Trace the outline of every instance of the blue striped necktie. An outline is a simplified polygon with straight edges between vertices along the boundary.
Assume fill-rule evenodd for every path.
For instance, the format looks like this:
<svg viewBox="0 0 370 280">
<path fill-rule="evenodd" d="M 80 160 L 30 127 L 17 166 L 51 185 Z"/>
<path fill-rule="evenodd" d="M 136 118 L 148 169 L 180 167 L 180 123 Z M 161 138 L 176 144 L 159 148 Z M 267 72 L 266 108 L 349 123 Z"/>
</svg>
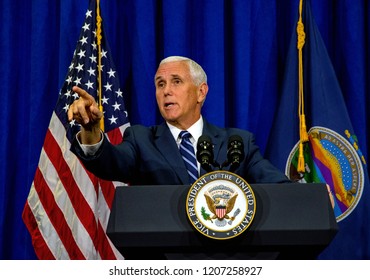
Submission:
<svg viewBox="0 0 370 280">
<path fill-rule="evenodd" d="M 191 134 L 187 131 L 181 131 L 179 135 L 181 139 L 180 148 L 180 152 L 185 163 L 189 177 L 189 178 L 192 184 L 193 183 L 198 179 L 198 173 L 197 162 L 195 154 L 194 148 L 190 140 Z"/>
</svg>

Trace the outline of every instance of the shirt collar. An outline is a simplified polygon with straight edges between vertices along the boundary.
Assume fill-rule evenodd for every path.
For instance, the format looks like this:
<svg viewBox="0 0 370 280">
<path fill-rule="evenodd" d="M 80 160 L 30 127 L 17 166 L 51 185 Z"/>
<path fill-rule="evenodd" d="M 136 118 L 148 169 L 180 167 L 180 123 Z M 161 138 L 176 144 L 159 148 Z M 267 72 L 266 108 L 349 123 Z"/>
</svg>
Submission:
<svg viewBox="0 0 370 280">
<path fill-rule="evenodd" d="M 200 116 L 199 120 L 196 122 L 190 127 L 186 130 L 193 136 L 190 139 L 192 143 L 197 142 L 198 138 L 202 135 L 204 122 L 202 116 Z M 172 125 L 167 122 L 167 124 L 171 132 L 171 133 L 178 144 L 180 142 L 179 137 L 179 135 L 182 130 Z"/>
</svg>

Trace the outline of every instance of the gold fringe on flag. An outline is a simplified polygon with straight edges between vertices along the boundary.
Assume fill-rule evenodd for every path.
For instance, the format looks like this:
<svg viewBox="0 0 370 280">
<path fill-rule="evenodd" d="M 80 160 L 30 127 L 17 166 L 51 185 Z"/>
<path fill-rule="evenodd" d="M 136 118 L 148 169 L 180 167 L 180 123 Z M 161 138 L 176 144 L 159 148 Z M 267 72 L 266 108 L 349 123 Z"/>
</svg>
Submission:
<svg viewBox="0 0 370 280">
<path fill-rule="evenodd" d="M 304 102 L 303 79 L 303 67 L 302 50 L 305 43 L 305 38 L 306 36 L 304 30 L 304 25 L 302 21 L 302 14 L 303 0 L 300 0 L 299 9 L 299 19 L 297 23 L 297 42 L 298 56 L 298 60 L 299 66 L 298 64 L 299 88 L 299 106 L 298 110 L 299 118 L 299 126 L 300 136 L 299 151 L 298 164 L 297 171 L 302 173 L 305 172 L 305 165 L 303 151 L 303 143 L 308 141 L 308 137 L 305 117 L 304 110 Z"/>
<path fill-rule="evenodd" d="M 101 112 L 103 113 L 102 98 L 102 87 L 101 80 L 102 82 L 101 73 L 102 70 L 101 65 L 101 59 L 102 55 L 101 48 L 101 44 L 102 34 L 101 36 L 102 31 L 101 27 L 102 19 L 100 15 L 100 0 L 97 0 L 97 14 L 96 18 L 97 22 L 97 28 L 96 32 L 98 51 L 98 105 Z M 100 121 L 100 127 L 103 132 L 104 130 L 104 115 Z"/>
</svg>

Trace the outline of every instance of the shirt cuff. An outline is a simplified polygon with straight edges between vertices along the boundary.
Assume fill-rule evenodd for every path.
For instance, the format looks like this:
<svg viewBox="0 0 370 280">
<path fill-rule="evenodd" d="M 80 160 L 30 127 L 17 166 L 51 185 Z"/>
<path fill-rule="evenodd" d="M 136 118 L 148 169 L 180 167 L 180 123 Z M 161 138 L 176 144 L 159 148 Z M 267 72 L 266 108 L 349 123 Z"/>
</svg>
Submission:
<svg viewBox="0 0 370 280">
<path fill-rule="evenodd" d="M 101 139 L 99 143 L 88 145 L 90 144 L 83 144 L 79 141 L 79 137 L 78 137 L 81 132 L 78 132 L 76 135 L 76 137 L 77 141 L 80 146 L 82 150 L 86 157 L 87 156 L 94 156 L 95 154 L 98 150 L 102 144 L 104 136 L 103 137 L 103 132 L 101 132 Z"/>
</svg>

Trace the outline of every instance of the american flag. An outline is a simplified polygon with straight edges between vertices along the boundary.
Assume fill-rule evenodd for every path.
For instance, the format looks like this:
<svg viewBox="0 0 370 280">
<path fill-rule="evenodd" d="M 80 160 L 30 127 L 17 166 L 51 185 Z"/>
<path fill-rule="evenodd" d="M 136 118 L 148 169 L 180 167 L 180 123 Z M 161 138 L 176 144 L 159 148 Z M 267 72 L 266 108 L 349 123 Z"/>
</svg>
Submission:
<svg viewBox="0 0 370 280">
<path fill-rule="evenodd" d="M 35 251 L 39 259 L 124 259 L 108 238 L 105 231 L 107 226 L 116 185 L 123 183 L 100 180 L 92 174 L 86 171 L 78 159 L 70 150 L 71 141 L 80 128 L 75 122 L 68 122 L 67 113 L 70 104 L 79 97 L 72 91 L 72 87 L 76 85 L 84 89 L 97 98 L 98 87 L 98 59 L 96 11 L 96 1 L 90 1 L 89 9 L 86 13 L 77 46 L 65 80 L 59 93 L 59 97 L 51 118 L 40 156 L 39 162 L 23 212 L 22 218 L 30 233 Z M 119 85 L 119 81 L 106 39 L 102 29 L 101 54 L 101 74 L 102 102 L 104 110 L 104 121 L 105 133 L 110 141 L 115 144 L 121 142 L 125 128 L 130 125 L 125 109 L 123 95 Z"/>
</svg>

